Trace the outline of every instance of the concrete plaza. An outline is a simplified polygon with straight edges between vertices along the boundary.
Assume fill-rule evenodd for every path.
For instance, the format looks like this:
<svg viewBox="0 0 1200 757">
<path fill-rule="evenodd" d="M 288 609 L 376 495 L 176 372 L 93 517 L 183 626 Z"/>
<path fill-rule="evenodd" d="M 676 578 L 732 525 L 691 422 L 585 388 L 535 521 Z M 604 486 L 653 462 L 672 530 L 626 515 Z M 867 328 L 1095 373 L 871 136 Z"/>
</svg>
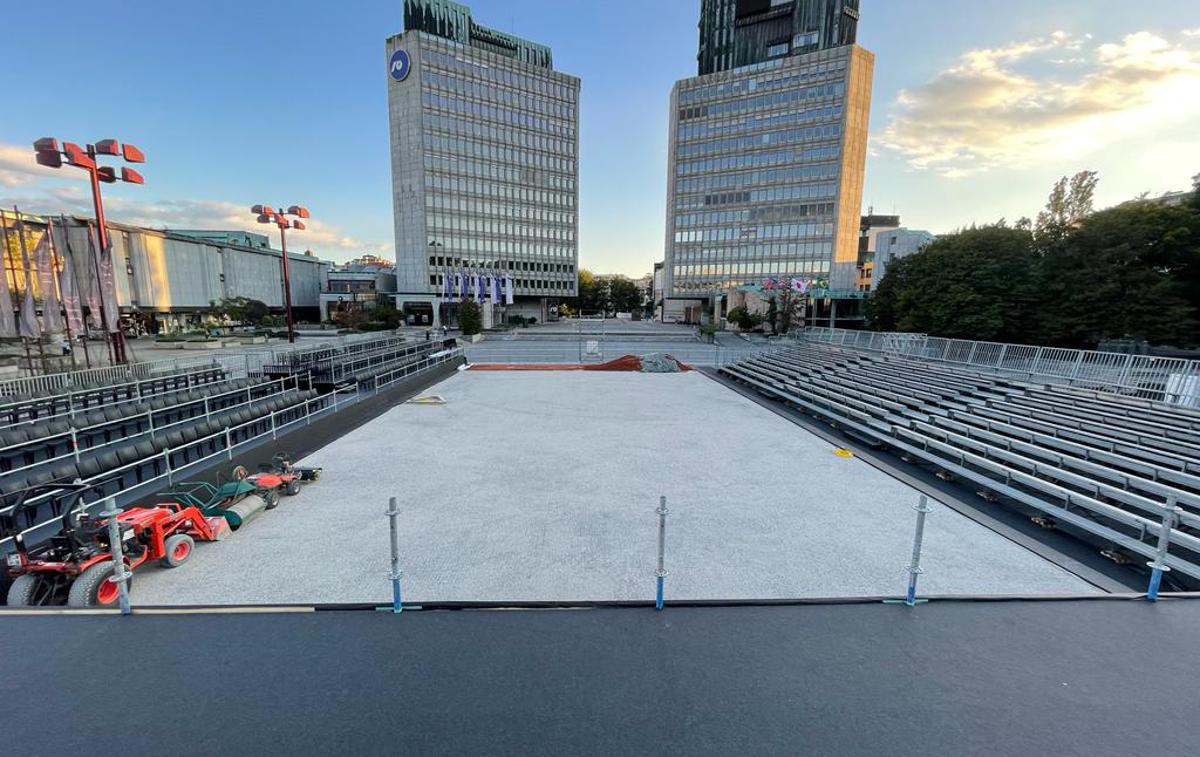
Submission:
<svg viewBox="0 0 1200 757">
<path fill-rule="evenodd" d="M 860 596 L 902 593 L 914 525 L 915 490 L 856 458 L 844 459 L 826 442 L 699 373 L 503 372 L 463 371 L 429 389 L 447 404 L 402 404 L 317 451 L 303 462 L 325 467 L 322 479 L 221 543 L 200 545 L 190 564 L 176 570 L 139 570 L 133 596 L 135 604 L 385 601 L 389 598 L 387 500 L 398 497 L 405 600 L 624 600 L 653 598 L 657 498 L 668 496 L 667 597 L 677 599 L 719 599 Z M 936 502 L 927 523 L 922 591 L 934 594 L 1077 594 L 1098 592 L 1092 585 Z"/>
</svg>

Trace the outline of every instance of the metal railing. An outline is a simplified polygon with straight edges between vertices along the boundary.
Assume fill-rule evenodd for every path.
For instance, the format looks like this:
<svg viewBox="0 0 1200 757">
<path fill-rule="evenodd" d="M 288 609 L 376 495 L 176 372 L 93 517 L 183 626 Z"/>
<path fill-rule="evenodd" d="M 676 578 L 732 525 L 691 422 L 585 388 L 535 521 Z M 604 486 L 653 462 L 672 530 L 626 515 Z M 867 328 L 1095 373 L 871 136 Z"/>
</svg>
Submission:
<svg viewBox="0 0 1200 757">
<path fill-rule="evenodd" d="M 195 389 L 219 386 L 232 380 L 225 376 L 211 380 L 201 380 L 200 376 L 210 370 L 220 370 L 217 365 L 209 365 L 199 370 L 187 369 L 171 374 L 164 374 L 145 379 L 71 391 L 0 404 L 0 428 L 9 428 L 18 425 L 36 423 L 72 417 L 78 413 L 167 397 L 179 393 Z M 22 413 L 22 407 L 47 407 L 51 409 L 64 408 L 51 414 L 39 414 L 12 422 L 11 418 Z M 164 382 L 177 381 L 182 378 L 184 382 L 161 390 L 147 391 L 145 387 Z M 126 395 L 120 399 L 111 399 L 105 395 Z"/>
<path fill-rule="evenodd" d="M 797 333 L 796 338 L 801 340 L 968 366 L 1050 383 L 1061 383 L 1186 407 L 1200 407 L 1200 361 L 1106 352 L 941 338 L 920 334 L 862 331 L 813 327 Z"/>
<path fill-rule="evenodd" d="M 588 354 L 585 348 L 573 341 L 565 341 L 558 344 L 527 344 L 508 342 L 482 342 L 464 347 L 469 362 L 484 364 L 580 364 L 597 362 L 596 356 Z M 749 344 L 734 346 L 695 344 L 676 344 L 637 349 L 625 344 L 616 349 L 612 343 L 602 343 L 604 360 L 616 359 L 626 354 L 641 355 L 652 353 L 668 354 L 683 363 L 693 366 L 717 367 L 787 348 L 787 344 Z"/>
<path fill-rule="evenodd" d="M 334 355 L 350 355 L 403 343 L 403 337 L 374 334 L 361 334 L 330 338 L 335 341 L 322 341 L 317 344 L 300 347 L 292 346 L 276 349 L 252 349 L 221 355 L 201 355 L 140 362 L 19 378 L 0 382 L 0 396 L 13 395 L 32 395 L 75 390 L 155 378 L 180 371 L 219 367 L 225 371 L 228 378 L 241 378 L 260 374 L 264 366 L 286 362 L 293 356 L 299 357 L 324 352 Z"/>
<path fill-rule="evenodd" d="M 158 459 L 163 461 L 163 473 L 142 479 L 116 492 L 105 494 L 83 508 L 87 511 L 99 506 L 107 498 L 134 500 L 130 495 L 160 480 L 172 485 L 177 477 L 220 458 L 231 459 L 238 448 L 276 438 L 280 432 L 302 423 L 307 425 L 324 414 L 336 412 L 365 398 L 377 394 L 379 390 L 402 379 L 462 358 L 462 349 L 445 350 L 424 360 L 394 370 L 385 383 L 366 394 L 356 386 L 317 396 L 173 447 L 166 447 L 152 455 L 108 470 L 82 481 L 86 484 L 97 484 L 114 479 L 122 480 L 126 474 Z M 22 530 L 19 534 L 30 543 L 59 529 L 61 512 Z M 197 447 L 202 449 L 215 440 L 221 445 L 217 450 L 175 467 L 171 457 Z M 266 430 L 235 442 L 236 431 L 260 423 L 267 419 L 270 425 Z M 0 539 L 0 555 L 12 551 L 14 536 Z M 10 514 L 14 508 L 10 506 L 0 509 L 0 516 Z M 49 500 L 53 497 L 52 493 L 38 497 Z M 303 414 L 298 414 L 297 409 L 303 407 Z M 194 421 L 202 421 L 204 417 L 196 417 Z M 291 414 L 297 417 L 282 420 Z"/>
<path fill-rule="evenodd" d="M 3 471 L 4 475 L 15 475 L 69 461 L 78 463 L 83 455 L 107 446 L 119 444 L 134 444 L 148 436 L 152 441 L 159 435 L 196 422 L 211 420 L 214 414 L 223 414 L 286 395 L 289 391 L 297 389 L 297 381 L 292 378 L 283 378 L 252 385 L 244 388 L 187 401 L 159 410 L 151 410 L 81 427 L 73 427 L 67 431 L 31 439 L 25 442 L 0 448 L 0 455 L 21 451 L 26 448 L 59 440 L 67 445 L 69 452 Z M 147 429 L 112 440 L 83 446 L 79 442 L 80 435 L 90 441 L 92 433 L 110 426 L 136 422 L 142 419 L 147 421 Z M 202 405 L 202 413 L 166 423 L 155 424 L 154 414 L 175 414 L 182 408 Z M 235 396 L 239 401 L 232 404 L 213 407 L 218 401 Z M 265 395 L 261 390 L 270 390 Z"/>
</svg>

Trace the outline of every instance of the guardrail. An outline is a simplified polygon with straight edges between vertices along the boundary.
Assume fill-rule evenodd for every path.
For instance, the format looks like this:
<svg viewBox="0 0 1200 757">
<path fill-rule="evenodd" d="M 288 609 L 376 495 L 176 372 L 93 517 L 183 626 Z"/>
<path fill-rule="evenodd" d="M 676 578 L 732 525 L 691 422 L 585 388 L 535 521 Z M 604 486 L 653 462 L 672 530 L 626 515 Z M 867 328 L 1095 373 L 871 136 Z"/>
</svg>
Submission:
<svg viewBox="0 0 1200 757">
<path fill-rule="evenodd" d="M 119 406 L 133 402 L 142 402 L 202 387 L 212 387 L 234 380 L 228 376 L 212 381 L 193 380 L 199 373 L 220 368 L 219 364 L 211 363 L 198 369 L 183 369 L 169 374 L 159 374 L 149 378 L 60 393 L 0 404 L 0 429 L 23 424 L 41 422 L 73 416 L 79 412 Z M 66 406 L 64 411 L 51 414 L 24 418 L 15 422 L 2 420 L 6 417 L 10 418 L 32 403 L 48 404 L 51 408 Z M 144 392 L 143 386 L 181 377 L 185 380 L 183 386 L 162 391 Z M 134 394 L 123 399 L 111 400 L 95 397 L 100 392 Z M 97 399 L 93 403 L 88 399 Z"/>
<path fill-rule="evenodd" d="M 66 443 L 70 452 L 4 471 L 4 475 L 15 475 L 48 466 L 53 463 L 78 462 L 84 454 L 108 445 L 135 443 L 145 437 L 156 439 L 157 435 L 167 433 L 176 428 L 211 419 L 214 413 L 225 413 L 283 396 L 290 390 L 299 388 L 296 378 L 282 378 L 256 384 L 242 388 L 176 404 L 166 408 L 128 415 L 88 426 L 74 427 L 64 432 L 31 439 L 26 442 L 0 448 L 0 455 L 20 450 L 28 446 L 60 440 Z M 137 421 L 143 418 L 147 420 L 148 429 L 113 440 L 81 447 L 78 436 L 108 426 Z M 170 414 L 182 408 L 202 404 L 203 414 L 156 425 L 154 421 L 155 414 Z M 238 402 L 213 409 L 212 404 L 237 394 Z M 254 393 L 265 389 L 270 390 L 268 394 Z M 243 394 L 246 400 L 240 401 Z"/>
<path fill-rule="evenodd" d="M 586 346 L 572 342 L 538 345 L 503 342 L 493 343 L 482 342 L 465 346 L 467 358 L 471 363 L 492 364 L 508 363 L 517 364 L 576 364 L 593 363 L 619 358 L 626 354 L 641 355 L 653 353 L 669 354 L 681 362 L 694 366 L 718 367 L 781 349 L 786 349 L 786 345 L 775 343 L 764 345 L 748 344 L 735 346 L 683 344 L 653 349 L 631 349 L 626 345 L 619 349 L 613 349 L 611 344 L 599 342 L 597 346 L 600 354 L 588 352 Z"/>
<path fill-rule="evenodd" d="M 797 333 L 796 338 L 808 341 L 956 364 L 1053 383 L 1061 383 L 1188 407 L 1200 407 L 1200 361 L 1073 349 L 941 338 L 920 334 L 862 331 L 813 327 Z"/>
<path fill-rule="evenodd" d="M 331 341 L 325 341 L 301 347 L 293 346 L 277 349 L 249 349 L 240 352 L 222 355 L 201 355 L 140 362 L 19 378 L 0 382 L 0 396 L 34 394 L 69 391 L 102 385 L 122 383 L 154 378 L 160 375 L 186 370 L 219 366 L 225 370 L 229 378 L 247 377 L 261 373 L 263 366 L 285 361 L 292 356 L 305 356 L 325 351 L 333 355 L 348 355 L 403 343 L 404 337 L 376 334 L 358 334 L 330 337 Z"/>
<path fill-rule="evenodd" d="M 141 480 L 132 485 L 84 505 L 83 509 L 89 511 L 101 506 L 107 498 L 124 499 L 124 504 L 136 499 L 132 494 L 145 490 L 149 485 L 173 484 L 177 477 L 207 466 L 201 466 L 221 458 L 232 459 L 235 450 L 277 438 L 280 432 L 300 424 L 309 425 L 314 419 L 356 403 L 401 379 L 429 370 L 463 357 L 461 348 L 444 351 L 416 363 L 397 369 L 387 383 L 364 395 L 357 387 L 324 394 L 193 440 L 175 447 L 167 447 L 151 456 L 109 470 L 83 481 L 87 484 L 99 484 L 114 478 L 121 479 L 125 474 L 159 458 L 164 462 L 164 473 Z M 58 531 L 62 513 L 56 514 L 22 530 L 20 534 L 29 544 Z M 221 446 L 217 451 L 189 461 L 182 466 L 172 467 L 172 456 L 193 448 L 203 448 L 214 440 L 220 440 Z M 233 441 L 234 431 L 262 422 L 269 417 L 270 427 L 265 431 L 237 442 Z M 14 536 L 0 539 L 0 556 L 12 551 Z M 303 415 L 284 421 L 280 418 L 291 414 L 302 405 L 304 410 Z M 0 516 L 12 512 L 10 507 L 0 509 Z M 54 494 L 43 495 L 48 501 Z"/>
</svg>

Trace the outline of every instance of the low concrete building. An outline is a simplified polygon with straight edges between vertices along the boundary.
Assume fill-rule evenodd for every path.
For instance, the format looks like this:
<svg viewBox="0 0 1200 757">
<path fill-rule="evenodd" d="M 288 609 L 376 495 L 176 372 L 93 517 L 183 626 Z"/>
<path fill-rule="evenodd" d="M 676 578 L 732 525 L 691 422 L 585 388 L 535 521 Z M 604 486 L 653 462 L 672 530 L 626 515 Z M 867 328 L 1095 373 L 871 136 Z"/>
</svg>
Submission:
<svg viewBox="0 0 1200 757">
<path fill-rule="evenodd" d="M 281 252 L 254 244 L 256 235 L 239 232 L 218 232 L 158 230 L 109 221 L 107 226 L 112 248 L 116 296 L 122 325 L 127 331 L 170 332 L 198 327 L 213 316 L 215 304 L 224 299 L 242 297 L 263 301 L 276 314 L 284 311 Z M 289 253 L 291 294 L 296 319 L 315 319 L 331 263 L 317 258 L 310 253 Z M 70 261 L 83 292 L 88 290 L 92 276 L 88 253 L 88 217 L 67 217 L 64 225 L 55 217 L 55 246 L 64 264 Z M 48 217 L 26 214 L 22 216 L 33 241 L 46 231 Z"/>
</svg>

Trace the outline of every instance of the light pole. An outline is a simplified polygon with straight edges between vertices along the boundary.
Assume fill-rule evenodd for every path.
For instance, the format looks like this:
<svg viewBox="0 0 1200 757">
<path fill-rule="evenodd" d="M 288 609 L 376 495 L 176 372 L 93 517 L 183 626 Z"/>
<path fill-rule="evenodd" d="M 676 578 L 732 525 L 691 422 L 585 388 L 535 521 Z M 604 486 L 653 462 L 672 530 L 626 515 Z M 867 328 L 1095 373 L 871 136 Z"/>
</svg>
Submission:
<svg viewBox="0 0 1200 757">
<path fill-rule="evenodd" d="M 87 171 L 91 187 L 98 234 L 99 255 L 107 255 L 109 250 L 109 241 L 101 196 L 100 183 L 113 183 L 119 180 L 135 184 L 144 184 L 144 179 L 138 171 L 122 166 L 118 175 L 112 166 L 99 166 L 97 156 L 118 156 L 128 163 L 144 163 L 144 155 L 140 149 L 127 143 L 122 145 L 115 139 L 106 139 L 81 147 L 75 143 L 65 142 L 60 146 L 57 138 L 45 137 L 33 142 L 37 163 L 46 167 L 59 168 L 63 165 L 65 156 L 67 164 Z M 119 313 L 106 314 L 102 296 L 100 309 L 101 325 L 112 338 L 114 362 L 120 364 L 127 362 L 123 335 L 119 327 Z"/>
<path fill-rule="evenodd" d="M 286 323 L 289 343 L 294 343 L 295 337 L 290 286 L 290 271 L 287 250 L 285 229 L 292 228 L 298 230 L 305 230 L 306 226 L 300 219 L 306 219 L 310 217 L 310 213 L 305 207 L 293 205 L 284 210 L 275 211 L 271 206 L 261 205 L 253 205 L 250 211 L 256 215 L 258 223 L 275 223 L 280 230 L 282 254 L 282 267 Z M 289 215 L 294 216 L 296 220 L 288 219 Z"/>
</svg>

